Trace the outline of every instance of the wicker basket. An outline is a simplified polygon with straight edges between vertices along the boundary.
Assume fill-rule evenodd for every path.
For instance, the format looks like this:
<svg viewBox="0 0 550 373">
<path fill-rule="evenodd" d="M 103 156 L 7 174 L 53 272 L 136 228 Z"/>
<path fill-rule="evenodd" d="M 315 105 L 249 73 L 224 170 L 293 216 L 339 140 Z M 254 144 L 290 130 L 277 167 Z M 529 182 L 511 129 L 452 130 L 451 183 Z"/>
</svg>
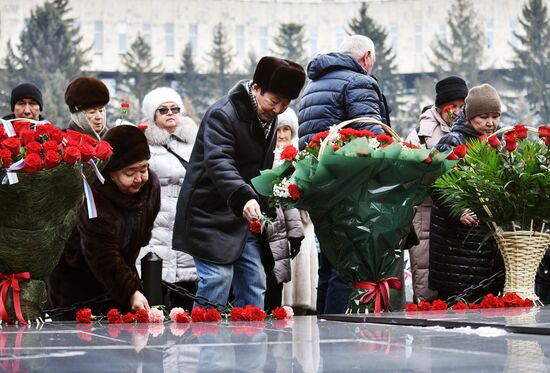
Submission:
<svg viewBox="0 0 550 373">
<path fill-rule="evenodd" d="M 528 298 L 536 303 L 540 298 L 534 293 L 536 272 L 546 250 L 550 244 L 550 234 L 531 231 L 509 231 L 495 234 L 495 238 L 504 261 L 506 274 L 504 293 L 513 292 L 524 298 Z"/>
</svg>

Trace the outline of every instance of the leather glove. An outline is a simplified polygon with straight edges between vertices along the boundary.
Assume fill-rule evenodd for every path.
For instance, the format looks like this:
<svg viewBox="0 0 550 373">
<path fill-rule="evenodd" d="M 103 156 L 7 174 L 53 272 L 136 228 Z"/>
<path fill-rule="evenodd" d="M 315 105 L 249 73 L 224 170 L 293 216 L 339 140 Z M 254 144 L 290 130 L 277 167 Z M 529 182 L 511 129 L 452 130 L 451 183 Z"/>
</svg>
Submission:
<svg viewBox="0 0 550 373">
<path fill-rule="evenodd" d="M 289 240 L 290 250 L 290 259 L 294 259 L 298 254 L 300 252 L 301 242 L 303 238 L 297 238 L 291 237 L 287 240 Z"/>
</svg>

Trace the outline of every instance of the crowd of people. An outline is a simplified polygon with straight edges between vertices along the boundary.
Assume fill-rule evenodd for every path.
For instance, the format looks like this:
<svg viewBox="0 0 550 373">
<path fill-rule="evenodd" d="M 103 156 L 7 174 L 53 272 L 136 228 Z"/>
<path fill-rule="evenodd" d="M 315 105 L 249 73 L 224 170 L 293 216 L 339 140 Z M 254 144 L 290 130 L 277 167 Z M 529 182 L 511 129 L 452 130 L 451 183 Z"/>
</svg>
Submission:
<svg viewBox="0 0 550 373">
<path fill-rule="evenodd" d="M 323 248 L 315 239 L 314 227 L 306 212 L 295 209 L 270 208 L 267 200 L 254 190 L 250 182 L 262 170 L 278 166 L 281 149 L 291 144 L 303 150 L 314 135 L 348 119 L 368 117 L 390 126 L 391 109 L 372 71 L 376 61 L 375 45 L 367 36 L 351 35 L 344 39 L 336 52 L 316 55 L 309 63 L 306 71 L 293 61 L 266 55 L 258 62 L 252 79 L 239 82 L 207 110 L 199 126 L 185 112 L 182 97 L 170 87 L 155 88 L 144 97 L 141 110 L 147 128 L 124 124 L 107 130 L 105 106 L 110 102 L 109 89 L 94 77 L 79 77 L 68 84 L 65 95 L 70 117 L 69 129 L 108 141 L 113 149 L 113 155 L 103 170 L 105 183 L 94 182 L 92 188 L 98 212 L 98 218 L 89 219 L 84 204 L 78 207 L 78 220 L 57 266 L 47 280 L 49 307 L 56 308 L 89 302 L 94 313 L 103 314 L 113 307 L 123 310 L 150 308 L 140 280 L 140 259 L 151 250 L 163 260 L 162 280 L 182 287 L 213 304 L 243 306 L 250 304 L 268 310 L 284 305 L 292 306 L 297 314 L 345 313 L 351 284 L 342 279 L 323 253 Z M 493 240 L 485 240 L 486 229 L 480 224 L 474 212 L 466 210 L 458 216 L 450 215 L 450 207 L 433 192 L 418 208 L 414 221 L 410 251 L 414 296 L 421 300 L 446 299 L 502 269 L 502 263 Z M 434 103 L 421 112 L 418 125 L 406 139 L 410 142 L 442 151 L 496 131 L 499 126 L 502 104 L 497 91 L 487 84 L 469 88 L 461 77 L 449 76 L 436 83 Z M 11 112 L 4 120 L 23 118 L 39 121 L 44 120 L 42 92 L 34 84 L 24 83 L 12 89 Z M 167 292 L 163 299 L 167 306 L 189 308 L 201 304 L 179 294 Z M 260 235 L 250 232 L 249 223 L 267 214 L 272 222 Z M 381 126 L 359 122 L 352 125 L 357 129 L 367 129 L 376 134 L 385 133 Z M 288 105 L 302 93 L 299 110 L 296 114 Z"/>
</svg>

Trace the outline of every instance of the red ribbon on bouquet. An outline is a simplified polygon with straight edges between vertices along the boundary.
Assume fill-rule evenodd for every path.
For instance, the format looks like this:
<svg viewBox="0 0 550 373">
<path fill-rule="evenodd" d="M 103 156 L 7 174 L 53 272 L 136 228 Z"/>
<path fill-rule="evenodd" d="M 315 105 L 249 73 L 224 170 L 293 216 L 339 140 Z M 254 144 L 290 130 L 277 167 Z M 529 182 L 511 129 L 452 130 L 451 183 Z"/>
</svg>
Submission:
<svg viewBox="0 0 550 373">
<path fill-rule="evenodd" d="M 402 290 L 402 283 L 400 279 L 396 277 L 389 277 L 391 278 L 384 279 L 377 283 L 369 282 L 353 282 L 352 285 L 354 288 L 366 290 L 360 300 L 361 305 L 369 302 L 375 297 L 375 313 L 380 313 L 382 306 L 387 312 L 390 300 L 390 289 Z"/>
<path fill-rule="evenodd" d="M 2 280 L 0 283 L 1 290 L 0 305 L 0 316 L 3 321 L 10 323 L 11 321 L 8 315 L 6 304 L 7 294 L 10 287 L 12 288 L 12 293 L 14 308 L 17 318 L 22 324 L 27 325 L 27 323 L 23 317 L 21 309 L 20 298 L 20 290 L 19 282 L 20 280 L 24 281 L 30 279 L 30 272 L 23 272 L 16 274 L 6 274 L 0 273 L 0 279 Z"/>
</svg>

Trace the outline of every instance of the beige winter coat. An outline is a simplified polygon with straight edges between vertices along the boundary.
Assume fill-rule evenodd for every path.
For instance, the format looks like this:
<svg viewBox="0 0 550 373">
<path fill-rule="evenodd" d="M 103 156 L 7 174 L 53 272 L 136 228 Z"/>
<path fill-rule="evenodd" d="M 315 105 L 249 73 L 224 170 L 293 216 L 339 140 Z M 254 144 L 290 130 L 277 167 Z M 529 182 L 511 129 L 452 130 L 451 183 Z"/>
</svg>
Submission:
<svg viewBox="0 0 550 373">
<path fill-rule="evenodd" d="M 434 300 L 438 293 L 428 288 L 429 258 L 429 238 L 430 218 L 432 202 L 431 198 L 428 196 L 417 209 L 413 222 L 420 244 L 410 249 L 410 256 L 414 295 L 418 297 L 422 300 Z M 428 149 L 434 147 L 443 136 L 450 132 L 451 129 L 438 112 L 434 105 L 432 108 L 423 113 L 419 119 L 419 127 L 413 130 L 408 137 L 407 140 L 415 144 L 420 145 L 425 144 Z"/>
</svg>

